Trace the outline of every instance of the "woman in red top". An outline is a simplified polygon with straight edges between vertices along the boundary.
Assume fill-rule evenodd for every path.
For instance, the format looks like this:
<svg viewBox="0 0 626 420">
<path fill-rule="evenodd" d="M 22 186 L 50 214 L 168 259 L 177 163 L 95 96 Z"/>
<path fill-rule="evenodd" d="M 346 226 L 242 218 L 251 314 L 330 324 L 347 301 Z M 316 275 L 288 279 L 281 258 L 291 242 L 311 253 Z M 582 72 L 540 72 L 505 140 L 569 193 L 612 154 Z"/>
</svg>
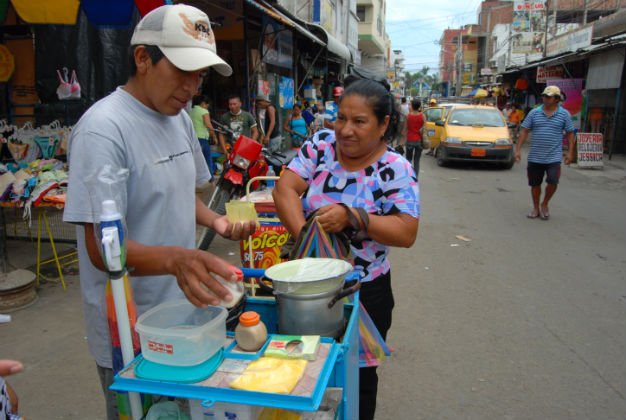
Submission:
<svg viewBox="0 0 626 420">
<path fill-rule="evenodd" d="M 421 103 L 419 99 L 413 99 L 411 102 L 411 108 L 407 118 L 407 131 L 406 154 L 407 160 L 412 163 L 417 178 L 419 178 L 419 163 L 423 149 L 422 140 L 422 133 L 425 122 L 425 118 L 421 110 Z"/>
</svg>

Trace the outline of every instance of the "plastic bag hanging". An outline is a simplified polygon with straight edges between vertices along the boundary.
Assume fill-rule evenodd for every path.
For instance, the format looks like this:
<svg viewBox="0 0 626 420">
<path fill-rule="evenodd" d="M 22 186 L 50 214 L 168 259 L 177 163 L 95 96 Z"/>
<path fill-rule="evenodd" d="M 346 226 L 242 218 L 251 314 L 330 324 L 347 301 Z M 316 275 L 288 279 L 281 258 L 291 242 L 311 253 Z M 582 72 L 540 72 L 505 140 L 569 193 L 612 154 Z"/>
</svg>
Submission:
<svg viewBox="0 0 626 420">
<path fill-rule="evenodd" d="M 76 71 L 72 70 L 71 74 L 70 85 L 70 98 L 73 99 L 80 99 L 81 97 L 81 88 L 79 83 L 77 79 Z"/>
<path fill-rule="evenodd" d="M 349 239 L 343 232 L 333 233 L 326 233 L 316 218 L 317 211 L 309 215 L 305 225 L 296 239 L 290 237 L 289 241 L 284 245 L 281 253 L 281 257 L 287 254 L 290 260 L 308 257 L 318 258 L 320 257 L 347 260 L 351 262 L 352 258 Z"/>
<path fill-rule="evenodd" d="M 359 301 L 359 367 L 372 367 L 379 366 L 386 357 L 391 355 L 392 350 L 387 344 L 376 327 L 363 304 Z"/>
<path fill-rule="evenodd" d="M 56 91 L 59 100 L 65 100 L 70 99 L 72 94 L 71 90 L 71 86 L 70 82 L 68 78 L 68 70 L 65 66 L 63 69 L 63 74 L 61 74 L 61 71 L 57 69 L 57 73 L 59 81 L 59 85 Z"/>
</svg>

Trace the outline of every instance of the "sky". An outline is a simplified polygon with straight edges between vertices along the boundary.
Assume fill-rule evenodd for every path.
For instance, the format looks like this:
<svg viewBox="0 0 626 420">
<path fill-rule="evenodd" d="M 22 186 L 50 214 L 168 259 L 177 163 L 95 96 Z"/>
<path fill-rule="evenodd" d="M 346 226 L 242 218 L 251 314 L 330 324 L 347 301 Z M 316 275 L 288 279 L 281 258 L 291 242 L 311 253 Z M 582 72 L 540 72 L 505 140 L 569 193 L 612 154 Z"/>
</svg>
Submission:
<svg viewBox="0 0 626 420">
<path fill-rule="evenodd" d="M 438 67 L 440 47 L 438 42 L 444 30 L 448 28 L 458 28 L 463 25 L 471 23 L 477 23 L 477 10 L 482 0 L 387 0 L 386 30 L 391 40 L 393 50 L 402 50 L 405 58 L 405 71 L 416 72 L 421 70 L 424 65 L 430 67 L 430 74 L 438 72 Z"/>
</svg>

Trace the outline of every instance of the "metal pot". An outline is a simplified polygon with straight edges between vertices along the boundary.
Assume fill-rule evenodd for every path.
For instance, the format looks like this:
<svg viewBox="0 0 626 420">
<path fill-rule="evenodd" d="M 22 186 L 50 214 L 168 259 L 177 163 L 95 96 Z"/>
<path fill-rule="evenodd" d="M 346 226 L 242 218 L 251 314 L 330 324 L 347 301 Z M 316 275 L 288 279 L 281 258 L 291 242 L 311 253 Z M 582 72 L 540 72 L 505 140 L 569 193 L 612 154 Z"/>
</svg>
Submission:
<svg viewBox="0 0 626 420">
<path fill-rule="evenodd" d="M 298 294 L 274 292 L 277 301 L 279 321 L 279 333 L 291 335 L 317 335 L 338 338 L 343 334 L 345 324 L 343 298 L 356 292 L 360 287 L 360 282 L 356 282 L 353 286 L 343 289 L 343 283 L 334 290 L 312 294 Z"/>
<path fill-rule="evenodd" d="M 342 335 L 344 327 L 344 313 L 342 299 L 347 296 L 356 292 L 360 287 L 360 281 L 350 287 L 344 289 L 346 275 L 353 269 L 350 264 L 342 260 L 327 258 L 306 258 L 278 264 L 269 268 L 265 272 L 265 277 L 272 281 L 273 291 L 277 301 L 279 321 L 279 333 L 295 335 L 318 335 L 337 338 Z"/>
</svg>

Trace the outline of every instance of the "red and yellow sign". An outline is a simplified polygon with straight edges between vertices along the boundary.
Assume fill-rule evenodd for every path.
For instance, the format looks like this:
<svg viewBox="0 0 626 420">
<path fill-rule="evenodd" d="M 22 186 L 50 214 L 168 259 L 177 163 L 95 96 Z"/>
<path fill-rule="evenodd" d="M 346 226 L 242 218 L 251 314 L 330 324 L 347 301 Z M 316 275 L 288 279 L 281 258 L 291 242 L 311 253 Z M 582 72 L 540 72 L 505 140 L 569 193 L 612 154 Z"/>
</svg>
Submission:
<svg viewBox="0 0 626 420">
<path fill-rule="evenodd" d="M 7 82 L 13 74 L 15 67 L 15 62 L 13 54 L 9 50 L 6 45 L 0 44 L 0 82 Z"/>
<path fill-rule="evenodd" d="M 250 267 L 250 254 L 249 250 L 250 240 L 252 245 L 253 265 L 254 268 L 268 268 L 276 264 L 286 261 L 288 259 L 281 259 L 280 256 L 281 249 L 290 236 L 286 229 L 283 225 L 262 225 L 251 237 L 251 239 L 247 239 L 240 242 L 241 259 L 244 267 Z"/>
</svg>

